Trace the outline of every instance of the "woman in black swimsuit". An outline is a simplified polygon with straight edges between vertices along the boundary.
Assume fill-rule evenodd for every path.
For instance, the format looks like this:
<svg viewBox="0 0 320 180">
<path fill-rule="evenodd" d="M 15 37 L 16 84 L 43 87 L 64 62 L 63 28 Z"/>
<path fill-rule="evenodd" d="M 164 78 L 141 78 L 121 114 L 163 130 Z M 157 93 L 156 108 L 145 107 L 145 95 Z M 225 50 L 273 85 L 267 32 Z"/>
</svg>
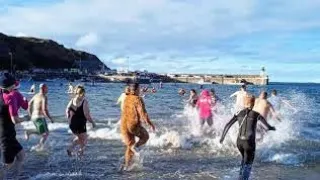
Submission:
<svg viewBox="0 0 320 180">
<path fill-rule="evenodd" d="M 71 156 L 74 149 L 79 144 L 80 148 L 78 152 L 79 155 L 83 155 L 83 153 L 87 140 L 87 136 L 86 131 L 87 133 L 86 124 L 87 120 L 92 123 L 92 126 L 95 127 L 95 124 L 91 117 L 89 109 L 88 102 L 85 98 L 85 91 L 84 87 L 80 86 L 78 86 L 76 90 L 76 94 L 75 96 L 69 103 L 66 110 L 68 121 L 69 119 L 69 126 L 73 134 L 76 136 L 69 148 L 67 150 L 68 155 Z"/>
</svg>

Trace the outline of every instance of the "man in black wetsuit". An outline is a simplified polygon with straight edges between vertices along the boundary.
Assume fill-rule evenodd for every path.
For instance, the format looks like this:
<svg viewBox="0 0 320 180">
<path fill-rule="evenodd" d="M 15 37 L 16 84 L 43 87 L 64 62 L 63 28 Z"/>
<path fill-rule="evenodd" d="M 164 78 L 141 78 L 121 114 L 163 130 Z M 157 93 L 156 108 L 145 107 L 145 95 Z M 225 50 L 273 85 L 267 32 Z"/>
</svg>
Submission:
<svg viewBox="0 0 320 180">
<path fill-rule="evenodd" d="M 1 157 L 3 161 L 0 165 L 0 180 L 5 179 L 6 174 L 7 170 L 11 169 L 15 170 L 14 173 L 15 178 L 17 178 L 20 172 L 24 158 L 24 152 L 22 147 L 16 138 L 15 124 L 24 121 L 15 115 L 10 115 L 17 103 L 17 99 L 9 93 L 14 90 L 15 84 L 15 80 L 12 76 L 8 75 L 0 76 L 0 141 Z"/>
<path fill-rule="evenodd" d="M 237 146 L 242 156 L 242 158 L 239 176 L 239 180 L 245 180 L 249 179 L 250 174 L 255 154 L 255 150 L 256 142 L 255 143 L 257 121 L 260 120 L 266 127 L 267 125 L 268 130 L 275 130 L 275 128 L 269 125 L 263 117 L 258 113 L 252 110 L 255 100 L 254 96 L 247 96 L 245 99 L 245 109 L 241 111 L 236 115 L 227 123 L 225 127 L 221 138 L 219 143 L 222 143 L 228 131 L 233 124 L 238 121 L 239 125 L 239 132 L 237 140 Z"/>
</svg>

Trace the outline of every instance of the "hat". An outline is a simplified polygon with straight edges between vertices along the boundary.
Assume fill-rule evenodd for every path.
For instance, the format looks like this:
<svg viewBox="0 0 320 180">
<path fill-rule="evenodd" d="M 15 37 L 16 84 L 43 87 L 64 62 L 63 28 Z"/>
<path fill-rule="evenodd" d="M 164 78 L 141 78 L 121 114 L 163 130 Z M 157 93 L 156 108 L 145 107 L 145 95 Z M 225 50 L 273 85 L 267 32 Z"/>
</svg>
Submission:
<svg viewBox="0 0 320 180">
<path fill-rule="evenodd" d="M 14 77 L 7 73 L 3 74 L 0 78 L 0 88 L 3 89 L 7 89 L 13 86 L 15 86 L 16 81 Z"/>
</svg>

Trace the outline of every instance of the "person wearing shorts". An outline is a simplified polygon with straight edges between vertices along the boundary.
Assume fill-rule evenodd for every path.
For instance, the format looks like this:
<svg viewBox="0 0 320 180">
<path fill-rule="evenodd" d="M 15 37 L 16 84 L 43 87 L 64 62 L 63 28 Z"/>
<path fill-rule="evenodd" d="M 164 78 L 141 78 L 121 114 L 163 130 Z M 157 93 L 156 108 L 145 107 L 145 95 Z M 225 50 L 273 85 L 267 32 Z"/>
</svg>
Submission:
<svg viewBox="0 0 320 180">
<path fill-rule="evenodd" d="M 30 100 L 29 104 L 29 108 L 28 111 L 32 121 L 34 124 L 36 128 L 36 130 L 29 130 L 25 131 L 25 137 L 28 141 L 30 135 L 32 134 L 39 135 L 41 136 L 40 140 L 37 146 L 35 147 L 39 148 L 43 148 L 44 144 L 47 139 L 49 132 L 47 124 L 45 117 L 51 120 L 53 124 L 53 120 L 50 115 L 48 111 L 48 100 L 47 98 L 48 88 L 46 84 L 40 84 L 39 89 L 41 90 Z M 31 106 L 33 111 L 31 113 Z"/>
</svg>

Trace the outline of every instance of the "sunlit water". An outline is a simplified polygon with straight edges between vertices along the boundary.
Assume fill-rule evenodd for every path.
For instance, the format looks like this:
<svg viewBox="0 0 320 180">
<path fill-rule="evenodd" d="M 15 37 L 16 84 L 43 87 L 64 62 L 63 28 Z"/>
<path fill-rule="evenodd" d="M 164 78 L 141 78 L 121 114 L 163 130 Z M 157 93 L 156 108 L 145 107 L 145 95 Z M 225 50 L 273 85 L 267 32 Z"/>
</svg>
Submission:
<svg viewBox="0 0 320 180">
<path fill-rule="evenodd" d="M 124 147 L 121 140 L 117 123 L 120 117 L 120 110 L 116 102 L 123 89 L 124 84 L 106 84 L 86 85 L 87 96 L 93 118 L 98 122 L 98 126 L 95 130 L 88 124 L 89 142 L 83 160 L 75 157 L 69 158 L 66 152 L 66 148 L 72 140 L 72 135 L 69 129 L 64 116 L 65 108 L 71 97 L 65 93 L 67 88 L 65 82 L 62 87 L 59 82 L 49 82 L 49 109 L 55 120 L 54 124 L 49 123 L 50 135 L 46 145 L 46 149 L 42 152 L 31 151 L 31 147 L 38 143 L 38 137 L 32 137 L 28 142 L 23 139 L 23 129 L 34 129 L 32 122 L 25 122 L 20 125 L 16 126 L 19 139 L 27 153 L 27 157 L 22 175 L 22 179 L 138 179 L 236 179 L 239 171 L 240 156 L 236 148 L 237 125 L 235 124 L 230 130 L 222 146 L 219 142 L 220 135 L 224 126 L 232 116 L 231 110 L 234 99 L 229 98 L 230 94 L 237 90 L 238 86 L 205 85 L 205 88 L 215 88 L 218 95 L 223 101 L 218 108 L 218 113 L 214 118 L 215 135 L 205 135 L 199 130 L 197 112 L 193 109 L 184 105 L 188 96 L 182 97 L 177 94 L 179 88 L 189 89 L 194 88 L 199 92 L 199 85 L 183 84 L 164 84 L 164 88 L 160 89 L 154 94 L 148 94 L 144 97 L 148 112 L 157 129 L 155 133 L 151 133 L 149 141 L 142 151 L 140 159 L 143 164 L 129 172 L 118 173 L 118 167 L 124 153 Z M 280 95 L 290 101 L 298 109 L 297 113 L 287 108 L 282 112 L 282 123 L 272 120 L 268 121 L 277 127 L 275 132 L 268 132 L 263 141 L 257 144 L 256 155 L 252 173 L 252 179 L 319 179 L 320 175 L 320 130 L 319 118 L 320 85 L 314 84 L 279 84 L 266 86 L 249 86 L 249 91 L 256 95 L 262 90 L 278 89 Z M 26 93 L 32 84 L 28 82 L 22 82 L 20 91 L 30 99 L 31 95 Z"/>
</svg>

